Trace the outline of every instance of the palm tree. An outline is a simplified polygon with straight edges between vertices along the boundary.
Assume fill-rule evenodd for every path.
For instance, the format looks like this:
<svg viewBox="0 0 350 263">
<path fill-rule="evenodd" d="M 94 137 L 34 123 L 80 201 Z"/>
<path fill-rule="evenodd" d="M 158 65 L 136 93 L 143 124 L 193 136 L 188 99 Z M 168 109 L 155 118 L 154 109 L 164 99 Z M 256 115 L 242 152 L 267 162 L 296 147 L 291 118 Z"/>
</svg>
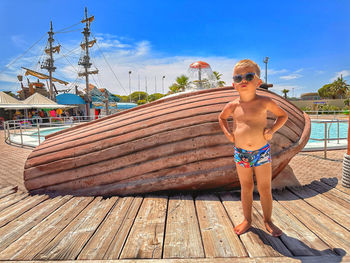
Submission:
<svg viewBox="0 0 350 263">
<path fill-rule="evenodd" d="M 176 83 L 174 83 L 168 88 L 170 89 L 172 93 L 175 93 L 183 91 L 187 88 L 189 84 L 188 80 L 189 78 L 187 76 L 183 75 L 180 76 L 176 78 Z"/>
<path fill-rule="evenodd" d="M 341 96 L 341 98 L 346 95 L 348 90 L 350 89 L 350 85 L 348 85 L 341 75 L 341 76 L 336 79 L 331 85 L 330 89 L 333 94 L 334 94 L 334 98 L 337 96 Z"/>
<path fill-rule="evenodd" d="M 284 94 L 284 98 L 287 99 L 287 93 L 291 90 L 286 89 L 283 89 L 282 92 Z"/>
<path fill-rule="evenodd" d="M 215 76 L 219 87 L 223 87 L 225 84 L 225 82 L 224 81 L 220 81 L 222 74 L 218 73 L 220 72 L 214 71 L 213 72 L 213 73 Z"/>
</svg>

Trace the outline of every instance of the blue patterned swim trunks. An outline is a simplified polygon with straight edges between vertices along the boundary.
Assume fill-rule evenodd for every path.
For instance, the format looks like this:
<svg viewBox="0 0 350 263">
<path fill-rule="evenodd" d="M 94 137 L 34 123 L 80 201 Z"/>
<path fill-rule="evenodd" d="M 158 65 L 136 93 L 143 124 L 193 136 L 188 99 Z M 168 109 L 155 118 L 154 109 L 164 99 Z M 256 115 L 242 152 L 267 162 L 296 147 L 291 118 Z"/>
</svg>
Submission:
<svg viewBox="0 0 350 263">
<path fill-rule="evenodd" d="M 245 167 L 246 168 L 254 167 L 262 165 L 266 163 L 271 163 L 270 146 L 268 142 L 266 145 L 259 149 L 254 151 L 250 151 L 239 148 L 234 147 L 235 150 L 234 155 L 235 162 L 241 166 Z"/>
</svg>

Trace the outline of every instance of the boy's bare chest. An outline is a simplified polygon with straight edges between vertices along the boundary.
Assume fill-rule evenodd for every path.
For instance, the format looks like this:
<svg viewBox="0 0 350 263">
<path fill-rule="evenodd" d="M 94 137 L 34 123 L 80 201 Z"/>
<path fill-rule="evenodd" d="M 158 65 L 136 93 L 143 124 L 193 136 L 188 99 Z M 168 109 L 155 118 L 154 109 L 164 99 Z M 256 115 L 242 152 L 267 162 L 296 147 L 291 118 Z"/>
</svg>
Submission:
<svg viewBox="0 0 350 263">
<path fill-rule="evenodd" d="M 232 113 L 232 116 L 235 121 L 244 121 L 242 122 L 251 121 L 256 121 L 261 122 L 266 120 L 267 115 L 267 111 L 264 106 L 259 103 L 253 103 L 255 104 L 241 105 L 237 105 L 235 109 Z"/>
</svg>

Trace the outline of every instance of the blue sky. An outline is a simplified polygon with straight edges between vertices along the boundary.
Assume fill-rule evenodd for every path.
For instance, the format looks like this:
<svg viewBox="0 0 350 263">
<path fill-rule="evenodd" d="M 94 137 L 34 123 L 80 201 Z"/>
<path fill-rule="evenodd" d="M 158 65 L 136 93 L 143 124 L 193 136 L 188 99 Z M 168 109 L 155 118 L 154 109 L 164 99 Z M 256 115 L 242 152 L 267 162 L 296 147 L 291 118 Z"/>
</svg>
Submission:
<svg viewBox="0 0 350 263">
<path fill-rule="evenodd" d="M 78 24 L 84 15 L 84 7 L 88 7 L 88 14 L 96 17 L 91 27 L 93 35 L 99 43 L 91 49 L 94 66 L 101 72 L 90 81 L 99 87 L 105 87 L 116 94 L 127 94 L 129 90 L 129 73 L 131 69 L 131 91 L 144 90 L 146 77 L 148 93 L 161 92 L 162 84 L 161 80 L 164 75 L 165 90 L 174 82 L 176 77 L 182 74 L 188 74 L 188 67 L 193 61 L 202 60 L 208 62 L 213 69 L 223 74 L 222 78 L 227 84 L 231 83 L 233 66 L 239 59 L 250 58 L 260 65 L 264 78 L 264 57 L 269 56 L 268 71 L 268 82 L 274 84 L 273 91 L 278 93 L 285 88 L 290 90 L 289 95 L 297 96 L 306 92 L 314 92 L 341 74 L 350 84 L 350 0 L 320 1 L 264 1 L 252 0 L 248 2 L 238 1 L 192 1 L 188 0 L 166 1 L 92 1 L 86 0 L 34 1 L 1 0 L 0 8 L 0 90 L 19 90 L 19 84 L 15 76 L 25 73 L 20 66 L 29 67 L 40 71 L 39 61 L 47 41 L 47 33 L 50 21 L 53 20 L 55 44 L 62 44 L 61 54 L 55 56 L 57 69 L 53 76 L 66 80 L 83 88 L 84 84 L 83 79 L 76 77 L 80 70 L 77 64 L 80 54 L 79 45 L 81 41 L 83 24 Z M 40 39 L 40 41 L 26 53 L 24 52 Z M 58 32 L 67 27 L 64 34 Z"/>
</svg>

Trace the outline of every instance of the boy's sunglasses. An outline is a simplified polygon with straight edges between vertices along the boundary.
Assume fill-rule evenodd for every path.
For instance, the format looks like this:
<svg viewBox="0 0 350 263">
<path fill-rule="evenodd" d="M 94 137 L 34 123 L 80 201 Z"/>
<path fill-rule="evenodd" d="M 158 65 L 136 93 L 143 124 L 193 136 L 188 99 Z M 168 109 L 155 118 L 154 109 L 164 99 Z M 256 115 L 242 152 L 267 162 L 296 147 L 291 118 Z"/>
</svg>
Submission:
<svg viewBox="0 0 350 263">
<path fill-rule="evenodd" d="M 252 81 L 254 79 L 255 73 L 251 72 L 253 73 L 247 73 L 244 75 L 235 75 L 234 74 L 233 79 L 235 83 L 240 83 L 244 78 L 247 81 Z"/>
</svg>

